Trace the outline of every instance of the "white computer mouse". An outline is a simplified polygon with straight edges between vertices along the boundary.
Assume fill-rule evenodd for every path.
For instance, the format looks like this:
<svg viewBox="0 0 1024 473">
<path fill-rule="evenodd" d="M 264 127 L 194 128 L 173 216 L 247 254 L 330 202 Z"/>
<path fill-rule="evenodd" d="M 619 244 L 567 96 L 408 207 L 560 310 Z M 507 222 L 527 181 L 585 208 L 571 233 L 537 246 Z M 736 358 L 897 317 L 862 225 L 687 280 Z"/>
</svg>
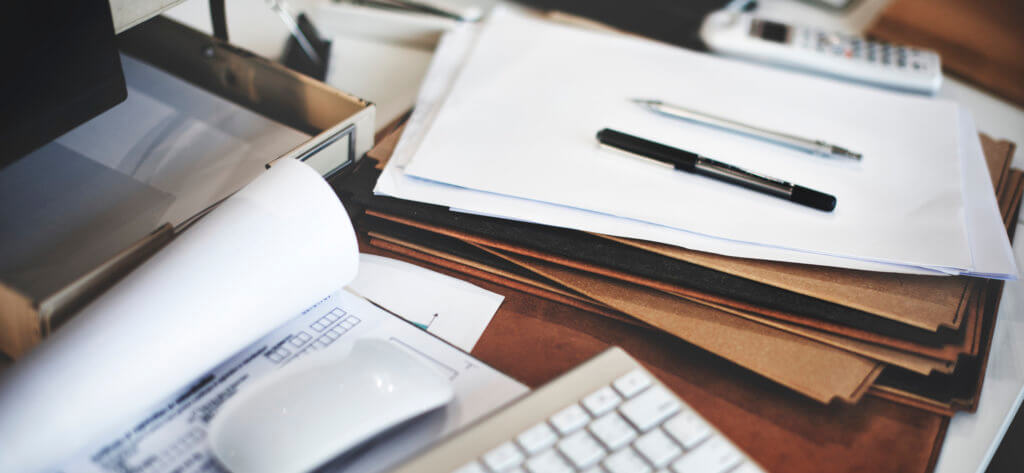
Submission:
<svg viewBox="0 0 1024 473">
<path fill-rule="evenodd" d="M 366 339 L 355 342 L 349 354 L 343 358 L 312 360 L 306 363 L 297 362 L 259 380 L 224 404 L 212 420 L 208 432 L 212 451 L 221 464 L 234 473 L 296 473 L 309 471 L 401 423 L 446 405 L 453 399 L 453 390 L 448 379 L 424 360 L 385 340 Z"/>
</svg>

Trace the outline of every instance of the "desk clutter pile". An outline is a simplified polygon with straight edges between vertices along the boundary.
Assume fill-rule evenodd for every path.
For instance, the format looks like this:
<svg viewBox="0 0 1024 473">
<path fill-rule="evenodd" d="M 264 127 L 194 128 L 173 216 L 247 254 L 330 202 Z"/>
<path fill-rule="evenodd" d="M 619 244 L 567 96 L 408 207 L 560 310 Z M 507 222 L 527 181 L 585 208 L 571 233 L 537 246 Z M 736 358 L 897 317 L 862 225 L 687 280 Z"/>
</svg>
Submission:
<svg viewBox="0 0 1024 473">
<path fill-rule="evenodd" d="M 544 116 L 545 103 L 519 105 L 496 91 L 529 69 L 522 57 L 506 57 L 507 72 L 475 83 L 450 56 L 447 75 L 437 59 L 425 82 L 415 111 L 406 124 L 383 139 L 349 175 L 332 183 L 360 216 L 357 225 L 373 248 L 477 281 L 485 281 L 549 301 L 553 324 L 499 314 L 489 331 L 503 330 L 509 342 L 475 355 L 524 380 L 534 373 L 526 361 L 572 356 L 588 337 L 623 346 L 670 380 L 669 384 L 716 424 L 769 470 L 816 471 L 823 464 L 842 465 L 841 470 L 928 471 L 934 466 L 951 415 L 977 410 L 1004 280 L 1018 273 L 1006 241 L 997 249 L 979 241 L 1012 240 L 1024 191 L 1024 172 L 1011 168 L 1015 144 L 978 134 L 967 112 L 930 130 L 934 139 L 952 138 L 944 154 L 963 164 L 962 218 L 979 223 L 979 207 L 991 206 L 989 225 L 965 225 L 967 266 L 944 265 L 941 261 L 883 260 L 824 252 L 776 252 L 786 258 L 743 257 L 599 231 L 551 217 L 601 211 L 544 199 L 556 194 L 516 195 L 493 186 L 499 176 L 480 176 L 485 163 L 504 159 L 505 180 L 516 182 L 525 168 L 543 174 L 526 159 L 510 164 L 508 147 L 521 151 L 532 140 L 555 161 L 565 155 L 568 142 L 587 138 L 563 125 L 565 117 Z M 831 171 L 855 173 L 908 156 L 879 147 L 864 167 L 828 164 Z M 956 205 L 936 196 L 907 215 L 916 218 L 933 209 L 953 221 Z M 494 143 L 493 132 L 517 143 L 491 154 L 480 154 L 482 143 Z M 564 88 L 536 93 L 565 109 Z M 521 124 L 505 115 L 529 109 L 539 123 Z M 923 100 L 914 104 L 892 95 L 908 112 L 934 106 Z M 928 191 L 915 180 L 894 200 Z M 956 248 L 941 235 L 920 243 L 924 246 Z M 614 104 L 586 111 L 612 116 L 626 109 Z M 546 175 L 524 186 L 539 188 L 559 181 Z M 537 353 L 510 353 L 516 342 L 536 349 Z M 468 113 L 468 117 L 445 117 L 445 107 Z M 830 119 L 847 120 L 856 128 L 858 119 L 839 112 Z M 615 197 L 629 200 L 632 186 L 623 185 Z M 865 231 L 861 238 L 876 238 L 881 248 L 886 238 Z M 516 367 L 501 364 L 514 355 L 521 358 Z M 442 139 L 434 126 L 448 118 Z M 981 186 L 969 179 L 986 170 Z M 462 126 L 465 149 L 453 132 Z M 721 248 L 741 248 L 723 237 Z M 831 222 L 850 217 L 851 206 Z M 600 152 L 594 147 L 568 159 Z M 446 154 L 461 154 L 463 161 L 447 160 Z M 491 117 L 472 114 L 480 109 L 490 110 Z M 478 54 L 483 46 L 461 46 Z M 847 203 L 860 197 L 846 191 Z"/>
<path fill-rule="evenodd" d="M 343 186 L 353 192 L 352 200 L 366 210 L 361 224 L 374 246 L 628 323 L 669 333 L 817 401 L 856 403 L 865 395 L 880 397 L 946 415 L 976 409 L 1003 281 L 965 277 L 943 277 L 870 272 L 736 258 L 693 251 L 667 245 L 461 213 L 441 207 L 371 194 L 379 172 L 370 161 L 363 163 Z M 1024 172 L 1009 168 L 1014 145 L 981 136 L 1007 231 L 1014 230 L 1024 187 Z M 386 161 L 393 136 L 369 153 L 369 157 Z"/>
<path fill-rule="evenodd" d="M 977 409 L 1003 282 L 973 278 L 889 274 L 730 258 L 670 246 L 456 212 L 447 208 L 371 194 L 380 170 L 375 166 L 387 158 L 401 129 L 372 150 L 351 175 L 331 183 L 349 204 L 364 214 L 355 221 L 374 250 L 466 278 L 486 287 L 488 283 L 514 290 L 473 355 L 532 385 L 539 385 L 610 343 L 626 348 L 770 471 L 817 471 L 825 463 L 840 471 L 930 471 L 937 459 L 951 414 Z M 981 136 L 1007 228 L 1012 233 L 1024 191 L 1024 172 L 1009 167 L 1014 145 Z"/>
</svg>

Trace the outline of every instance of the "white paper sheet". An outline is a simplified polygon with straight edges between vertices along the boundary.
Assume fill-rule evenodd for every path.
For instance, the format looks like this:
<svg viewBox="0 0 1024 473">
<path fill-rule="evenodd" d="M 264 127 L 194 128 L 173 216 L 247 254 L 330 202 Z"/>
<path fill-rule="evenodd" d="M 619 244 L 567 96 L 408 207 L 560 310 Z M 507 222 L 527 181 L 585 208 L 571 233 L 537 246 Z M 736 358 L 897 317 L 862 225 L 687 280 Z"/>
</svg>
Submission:
<svg viewBox="0 0 1024 473">
<path fill-rule="evenodd" d="M 875 261 L 922 266 L 973 269 L 964 221 L 960 164 L 957 153 L 957 108 L 950 102 L 908 96 L 711 57 L 643 40 L 579 30 L 495 11 L 456 84 L 406 172 L 411 175 L 455 185 L 597 211 L 729 239 Z M 598 149 L 594 134 L 607 126 L 710 156 L 735 165 L 835 194 L 840 202 L 834 213 L 823 213 L 698 176 L 669 171 Z M 628 101 L 633 97 L 654 97 L 773 129 L 830 141 L 864 152 L 862 163 L 824 159 L 720 130 L 658 116 Z"/>
<path fill-rule="evenodd" d="M 376 185 L 375 192 L 394 197 L 451 207 L 455 210 L 516 220 L 660 242 L 732 256 L 857 269 L 932 275 L 950 273 L 931 269 L 901 265 L 895 265 L 787 250 L 712 238 L 694 233 L 622 218 L 524 199 L 520 199 L 417 179 L 405 175 L 404 168 L 415 153 L 450 90 L 455 77 L 462 67 L 478 33 L 476 28 L 464 27 L 446 34 L 441 40 L 428 73 L 421 88 L 414 111 L 391 158 Z"/>
<path fill-rule="evenodd" d="M 205 217 L 89 306 L 5 373 L 0 382 L 0 471 L 30 472 L 45 469 L 103 435 L 120 420 L 136 418 L 164 396 L 180 388 L 294 316 L 299 308 L 308 307 L 353 279 L 358 262 L 357 241 L 343 206 L 318 173 L 298 161 L 282 160 Z"/>
<path fill-rule="evenodd" d="M 406 112 L 414 105 L 420 84 L 430 63 L 432 51 L 418 47 L 344 35 L 333 36 L 326 81 L 330 85 L 376 104 L 375 129 L 380 130 Z M 369 75 L 366 70 L 373 70 Z"/>
<path fill-rule="evenodd" d="M 967 109 L 961 107 L 960 116 L 960 151 L 964 161 L 965 199 L 967 206 L 967 219 L 972 257 L 976 269 L 965 273 L 976 276 L 1005 279 L 1016 279 L 1019 273 L 1013 251 L 999 209 L 990 175 L 973 117 Z"/>
<path fill-rule="evenodd" d="M 567 207 L 498 195 L 409 177 L 404 174 L 404 166 L 411 160 L 451 86 L 476 38 L 476 30 L 467 29 L 447 34 L 440 43 L 430 70 L 422 87 L 418 102 L 393 155 L 377 184 L 375 192 L 400 198 L 447 206 L 457 211 L 654 241 L 731 256 L 801 263 L 864 270 L 933 275 L 962 273 L 951 268 L 927 268 L 903 265 L 896 265 L 767 247 L 713 238 L 704 235 Z M 976 198 L 969 206 L 974 217 L 968 220 L 971 234 L 981 231 L 991 234 L 1003 232 L 989 181 L 980 182 L 965 173 L 964 199 L 970 201 L 978 195 L 987 207 L 983 219 L 974 215 L 981 209 Z M 1017 271 L 999 273 L 1006 265 L 1006 260 L 992 261 L 981 259 L 978 269 L 989 268 L 985 276 L 1012 279 L 1017 277 Z M 966 159 L 965 167 L 970 171 L 987 175 L 985 163 Z M 961 131 L 971 139 L 960 143 L 978 146 L 976 131 L 961 127 Z M 972 246 L 979 245 L 978 241 L 972 241 Z"/>
<path fill-rule="evenodd" d="M 440 338 L 468 352 L 472 350 L 503 301 L 504 296 L 484 289 L 464 281 L 402 261 L 375 255 L 361 254 L 357 277 L 346 287 L 351 291 L 396 314 Z"/>
<path fill-rule="evenodd" d="M 319 301 L 290 320 L 207 373 L 197 373 L 187 387 L 163 398 L 145 413 L 126 422 L 110 436 L 90 439 L 90 446 L 61 464 L 63 473 L 122 473 L 126 471 L 159 472 L 224 473 L 211 453 L 207 439 L 208 425 L 221 406 L 239 392 L 249 389 L 262 377 L 278 369 L 289 369 L 295 363 L 321 362 L 312 358 L 340 358 L 346 355 L 355 341 L 367 338 L 386 339 L 437 366 L 448 375 L 455 393 L 455 399 L 445 408 L 422 417 L 380 439 L 358 454 L 343 456 L 317 472 L 373 473 L 387 470 L 396 463 L 527 392 L 527 387 L 435 337 L 343 290 L 339 290 Z M 339 406 L 324 408 L 364 408 L 368 406 Z M 295 386 L 298 395 L 304 386 Z"/>
</svg>

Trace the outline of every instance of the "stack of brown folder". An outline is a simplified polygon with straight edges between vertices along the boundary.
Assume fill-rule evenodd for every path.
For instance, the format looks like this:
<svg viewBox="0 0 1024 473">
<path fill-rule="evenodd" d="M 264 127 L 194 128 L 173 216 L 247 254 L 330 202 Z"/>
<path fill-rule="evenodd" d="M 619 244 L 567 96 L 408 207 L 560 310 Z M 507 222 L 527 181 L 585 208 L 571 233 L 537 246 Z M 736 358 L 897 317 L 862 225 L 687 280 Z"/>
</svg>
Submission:
<svg viewBox="0 0 1024 473">
<path fill-rule="evenodd" d="M 976 409 L 1002 282 L 975 278 L 898 275 L 732 258 L 659 244 L 452 212 L 441 207 L 371 195 L 378 171 L 366 160 L 341 187 L 353 193 L 352 200 L 366 210 L 360 225 L 374 246 L 635 325 L 661 330 L 817 401 L 857 403 L 866 393 L 945 415 Z M 981 137 L 1004 221 L 1012 232 L 1024 188 L 1024 173 L 1009 168 L 1014 145 Z M 383 140 L 369 156 L 382 162 L 388 157 L 396 137 Z"/>
</svg>

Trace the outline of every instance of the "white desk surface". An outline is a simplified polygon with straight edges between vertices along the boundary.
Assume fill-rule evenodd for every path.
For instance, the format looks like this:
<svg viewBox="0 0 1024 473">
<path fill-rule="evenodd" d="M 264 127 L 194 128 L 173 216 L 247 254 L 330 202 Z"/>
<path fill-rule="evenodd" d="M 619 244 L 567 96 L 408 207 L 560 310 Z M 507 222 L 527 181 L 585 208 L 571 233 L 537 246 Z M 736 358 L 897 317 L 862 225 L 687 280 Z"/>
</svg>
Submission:
<svg viewBox="0 0 1024 473">
<path fill-rule="evenodd" d="M 1024 281 L 1007 282 L 1003 295 L 979 409 L 975 414 L 957 414 L 951 421 L 936 469 L 936 473 L 983 472 L 991 459 L 1024 396 Z M 958 80 L 946 77 L 939 95 L 959 102 L 972 111 L 980 130 L 996 138 L 1008 139 L 1024 147 L 1024 110 Z M 271 58 L 280 57 L 288 33 L 279 19 L 261 2 L 254 0 L 233 0 L 227 2 L 229 33 L 232 42 Z M 816 25 L 826 28 L 851 32 L 862 32 L 890 0 L 859 0 L 847 11 L 836 13 L 793 0 L 760 0 L 759 14 L 790 22 Z M 211 31 L 207 2 L 202 0 L 190 0 L 168 12 L 173 18 L 207 32 Z M 371 64 L 352 63 L 348 67 L 365 67 L 368 74 L 395 74 L 403 71 L 377 69 Z M 294 10 L 312 7 L 325 0 L 292 0 Z M 1024 168 L 1024 151 L 1018 151 L 1014 159 L 1015 167 Z M 1015 247 L 1018 264 L 1024 263 L 1024 244 Z M 416 96 L 408 91 L 395 91 L 395 96 Z M 326 36 L 344 32 L 321 31 Z M 381 103 L 385 98 L 365 97 Z M 1018 221 L 1017 234 L 1024 233 Z M 494 3 L 489 0 L 480 3 Z"/>
</svg>

